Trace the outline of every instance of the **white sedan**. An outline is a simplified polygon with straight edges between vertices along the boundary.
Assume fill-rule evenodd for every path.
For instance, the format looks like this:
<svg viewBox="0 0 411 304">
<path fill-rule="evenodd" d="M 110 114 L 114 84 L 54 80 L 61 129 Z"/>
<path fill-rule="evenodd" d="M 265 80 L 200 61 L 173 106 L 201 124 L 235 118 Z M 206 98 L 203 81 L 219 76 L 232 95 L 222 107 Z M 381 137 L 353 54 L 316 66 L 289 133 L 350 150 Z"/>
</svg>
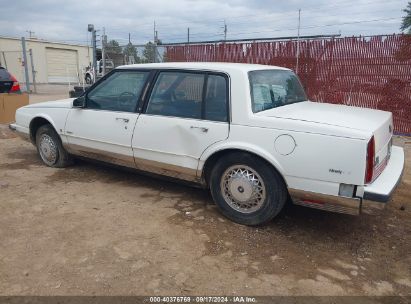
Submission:
<svg viewBox="0 0 411 304">
<path fill-rule="evenodd" d="M 248 225 L 263 224 L 275 217 L 287 202 L 331 211 L 358 214 L 367 206 L 385 206 L 399 181 L 404 167 L 404 149 L 392 145 L 393 121 L 389 112 L 309 101 L 297 77 L 291 70 L 273 66 L 225 63 L 161 63 L 123 66 L 112 71 L 95 84 L 80 98 L 34 104 L 17 109 L 16 123 L 9 126 L 36 145 L 41 158 L 46 165 L 53 167 L 64 167 L 72 163 L 73 157 L 91 158 L 175 179 L 189 181 L 210 189 L 214 200 L 224 215 L 236 222 Z"/>
</svg>

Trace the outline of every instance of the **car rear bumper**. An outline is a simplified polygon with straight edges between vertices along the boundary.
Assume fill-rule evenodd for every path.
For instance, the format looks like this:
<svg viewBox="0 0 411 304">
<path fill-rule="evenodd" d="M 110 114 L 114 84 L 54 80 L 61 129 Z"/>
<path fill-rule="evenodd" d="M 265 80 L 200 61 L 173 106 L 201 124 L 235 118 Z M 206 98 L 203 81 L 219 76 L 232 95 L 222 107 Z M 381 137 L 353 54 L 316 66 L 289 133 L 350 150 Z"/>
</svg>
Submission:
<svg viewBox="0 0 411 304">
<path fill-rule="evenodd" d="M 393 146 L 390 159 L 385 169 L 373 183 L 362 187 L 358 186 L 356 197 L 346 197 L 323 194 L 293 189 L 288 190 L 295 204 L 318 209 L 342 213 L 356 215 L 362 212 L 367 213 L 372 213 L 376 210 L 384 209 L 391 198 L 396 188 L 400 182 L 404 167 L 405 158 L 404 157 L 404 151 L 401 147 Z"/>
<path fill-rule="evenodd" d="M 363 207 L 370 207 L 374 206 L 380 209 L 384 207 L 390 200 L 396 188 L 400 182 L 403 173 L 405 160 L 403 148 L 397 146 L 393 146 L 390 159 L 385 169 L 375 181 L 371 184 L 364 186 L 364 192 L 362 198 L 363 203 Z"/>
</svg>

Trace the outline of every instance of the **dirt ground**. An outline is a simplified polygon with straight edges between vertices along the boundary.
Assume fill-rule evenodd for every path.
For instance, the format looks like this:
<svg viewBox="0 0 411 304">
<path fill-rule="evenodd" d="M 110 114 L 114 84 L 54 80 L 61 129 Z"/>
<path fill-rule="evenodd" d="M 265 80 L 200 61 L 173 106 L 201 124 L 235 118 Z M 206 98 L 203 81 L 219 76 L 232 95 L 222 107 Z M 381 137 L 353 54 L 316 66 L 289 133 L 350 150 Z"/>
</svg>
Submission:
<svg viewBox="0 0 411 304">
<path fill-rule="evenodd" d="M 291 205 L 266 227 L 252 228 L 239 225 L 227 220 L 220 215 L 208 192 L 100 165 L 79 161 L 74 166 L 64 169 L 48 168 L 42 164 L 33 146 L 10 133 L 3 124 L 0 132 L 0 295 L 260 295 L 411 295 L 411 138 L 396 138 L 395 143 L 405 147 L 407 164 L 402 182 L 387 210 L 375 215 L 352 216 L 330 213 Z"/>
</svg>

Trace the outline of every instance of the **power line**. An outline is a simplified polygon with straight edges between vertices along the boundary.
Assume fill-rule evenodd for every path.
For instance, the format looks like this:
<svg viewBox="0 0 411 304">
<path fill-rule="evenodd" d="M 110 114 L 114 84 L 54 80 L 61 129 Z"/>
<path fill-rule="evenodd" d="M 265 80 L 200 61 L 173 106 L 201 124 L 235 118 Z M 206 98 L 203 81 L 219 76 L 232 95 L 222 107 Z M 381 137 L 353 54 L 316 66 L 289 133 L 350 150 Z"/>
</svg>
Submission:
<svg viewBox="0 0 411 304">
<path fill-rule="evenodd" d="M 343 1 L 339 2 L 335 2 L 330 6 L 319 5 L 321 6 L 311 6 L 306 9 L 302 9 L 303 12 L 313 12 L 311 11 L 317 12 L 319 8 L 323 10 L 325 9 L 329 9 L 345 7 L 353 7 L 353 3 L 347 3 L 347 1 Z M 158 27 L 169 26 L 174 26 L 179 24 L 183 24 L 187 25 L 191 22 L 196 23 L 201 23 L 209 21 L 213 21 L 224 22 L 224 18 L 214 18 L 212 19 L 198 19 L 187 22 L 167 23 L 164 24 L 158 23 Z M 381 1 L 371 1 L 360 3 L 355 3 L 355 7 L 364 6 L 364 5 L 373 4 L 375 7 L 375 4 L 382 4 L 398 2 L 403 2 L 397 0 L 391 1 L 383 0 Z M 258 17 L 260 18 L 263 16 L 272 16 L 272 13 L 266 13 L 262 14 L 252 14 L 239 16 L 229 17 L 225 17 L 226 20 L 242 18 Z M 295 9 L 294 9 L 283 12 L 274 13 L 281 16 L 295 14 Z M 344 4 L 344 5 L 337 4 L 339 3 Z M 228 22 L 230 24 L 232 23 Z"/>
<path fill-rule="evenodd" d="M 320 12 L 308 13 L 306 11 L 302 11 L 306 17 L 307 15 L 311 19 L 314 17 L 318 18 L 319 17 L 329 18 L 330 17 L 336 17 L 341 16 L 341 13 L 335 14 L 324 14 L 324 12 Z M 228 23 L 231 25 L 236 25 L 236 27 L 241 26 L 241 25 L 248 26 L 251 24 L 253 25 L 261 23 L 267 23 L 267 21 L 271 21 L 271 18 L 264 19 L 260 18 L 256 21 L 239 22 L 233 23 Z M 397 9 L 395 9 L 390 10 L 368 11 L 374 15 L 378 13 L 396 12 L 400 11 Z M 276 22 L 284 20 L 290 20 L 290 17 L 285 17 L 283 18 L 273 18 L 273 21 Z M 360 11 L 358 12 L 351 12 L 349 17 L 353 16 L 358 15 L 364 15 L 364 12 Z"/>
<path fill-rule="evenodd" d="M 398 20 L 398 18 L 383 18 L 383 19 L 363 20 L 356 21 L 350 22 L 337 23 L 321 25 L 317 25 L 301 27 L 300 29 L 307 29 L 325 27 L 354 24 L 366 23 L 384 21 L 394 20 Z M 257 34 L 265 32 L 275 32 L 289 30 L 297 30 L 297 28 L 290 28 L 286 29 L 266 30 L 257 31 L 253 32 L 242 32 L 232 33 L 233 35 L 248 34 Z"/>
<path fill-rule="evenodd" d="M 399 18 L 381 18 L 383 19 L 361 20 L 350 22 L 337 23 L 321 25 L 314 25 L 302 27 L 299 28 L 301 29 L 307 29 L 325 27 L 344 25 L 353 24 L 366 23 L 382 21 L 395 20 Z M 290 31 L 299 29 L 297 28 L 287 28 L 285 29 L 279 29 L 267 30 L 248 32 L 238 32 L 230 33 L 230 36 L 236 35 L 249 34 L 258 34 L 266 32 L 273 32 Z M 223 35 L 221 34 L 214 35 L 210 34 L 204 33 L 203 34 L 191 35 L 189 36 L 192 37 L 198 38 L 203 37 L 215 37 Z M 169 35 L 165 37 L 169 39 L 169 40 L 181 38 L 184 38 L 185 36 L 178 35 L 176 36 L 171 35 L 170 37 Z"/>
<path fill-rule="evenodd" d="M 332 2 L 333 5 L 329 6 L 319 5 L 321 6 L 310 6 L 307 8 L 302 8 L 302 11 L 307 13 L 313 11 L 317 12 L 321 8 L 323 13 L 324 9 L 340 8 L 343 7 L 353 7 L 353 3 L 347 3 L 347 1 L 343 1 L 339 2 Z M 359 6 L 365 6 L 363 5 L 373 4 L 375 7 L 375 4 L 384 4 L 394 2 L 404 2 L 400 0 L 389 1 L 385 0 L 380 0 L 382 1 L 371 1 L 360 3 L 355 3 L 355 9 Z M 273 15 L 271 14 L 251 14 L 253 15 L 248 15 L 232 17 L 227 17 L 226 20 L 233 19 L 241 18 L 245 17 L 249 18 L 254 16 L 255 17 L 260 17 L 266 15 Z M 288 11 L 275 13 L 276 14 L 282 16 L 286 15 L 295 14 L 296 9 L 293 9 Z M 340 5 L 337 3 L 342 3 L 345 5 Z"/>
</svg>

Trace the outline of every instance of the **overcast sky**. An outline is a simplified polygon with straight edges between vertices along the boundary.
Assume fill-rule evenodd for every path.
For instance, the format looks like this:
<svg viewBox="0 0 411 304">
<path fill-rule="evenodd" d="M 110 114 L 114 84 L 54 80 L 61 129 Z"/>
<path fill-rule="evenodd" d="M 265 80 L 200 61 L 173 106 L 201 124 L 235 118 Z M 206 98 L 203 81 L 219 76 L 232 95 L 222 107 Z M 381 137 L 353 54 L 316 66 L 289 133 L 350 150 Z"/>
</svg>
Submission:
<svg viewBox="0 0 411 304">
<path fill-rule="evenodd" d="M 0 0 L 0 36 L 29 37 L 28 30 L 35 32 L 34 36 L 44 39 L 86 44 L 89 39 L 86 25 L 92 22 L 99 31 L 104 27 L 109 40 L 114 39 L 125 45 L 128 41 L 128 33 L 131 33 L 131 42 L 136 43 L 144 43 L 153 39 L 153 24 L 155 19 L 159 37 L 163 42 L 183 42 L 187 40 L 187 27 L 190 27 L 190 41 L 224 39 L 224 21 L 227 26 L 227 39 L 290 36 L 297 35 L 298 9 L 301 9 L 301 35 L 332 34 L 340 34 L 344 36 L 398 33 L 407 0 L 338 0 L 334 1 L 318 0 L 305 1 L 299 0 L 274 1 L 264 0 L 209 0 L 205 1 L 183 0 L 152 0 L 148 1 L 126 0 L 105 1 L 89 0 L 70 0 L 62 1 L 48 0 L 14 1 Z"/>
</svg>

